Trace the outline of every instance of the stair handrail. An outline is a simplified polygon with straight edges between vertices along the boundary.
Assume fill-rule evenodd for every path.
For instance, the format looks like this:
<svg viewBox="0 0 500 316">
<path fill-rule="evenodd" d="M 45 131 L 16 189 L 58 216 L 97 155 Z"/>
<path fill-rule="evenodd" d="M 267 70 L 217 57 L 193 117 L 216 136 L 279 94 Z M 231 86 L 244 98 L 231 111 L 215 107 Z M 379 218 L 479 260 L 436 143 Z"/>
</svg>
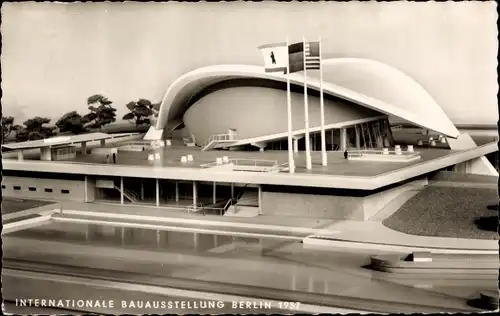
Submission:
<svg viewBox="0 0 500 316">
<path fill-rule="evenodd" d="M 128 194 L 135 198 L 135 199 L 140 200 L 140 198 L 139 194 L 138 194 L 135 192 L 126 188 L 124 188 L 124 191 Z"/>
</svg>

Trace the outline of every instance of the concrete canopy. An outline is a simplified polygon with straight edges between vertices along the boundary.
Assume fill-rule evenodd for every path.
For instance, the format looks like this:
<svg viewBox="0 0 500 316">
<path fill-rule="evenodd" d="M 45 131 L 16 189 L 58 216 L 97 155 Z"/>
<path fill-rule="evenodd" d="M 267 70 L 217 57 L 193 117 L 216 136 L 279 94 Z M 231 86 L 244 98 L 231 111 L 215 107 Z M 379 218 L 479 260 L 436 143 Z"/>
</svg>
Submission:
<svg viewBox="0 0 500 316">
<path fill-rule="evenodd" d="M 456 139 L 461 134 L 436 102 L 420 84 L 395 68 L 373 60 L 352 58 L 323 59 L 323 87 L 324 93 L 343 99 L 385 114 L 394 116 L 421 127 Z M 166 128 L 168 121 L 181 119 L 185 111 L 189 108 L 191 99 L 204 89 L 218 82 L 239 78 L 252 78 L 272 80 L 286 82 L 286 75 L 279 73 L 266 73 L 263 67 L 247 65 L 215 65 L 196 69 L 180 77 L 171 84 L 163 98 L 156 128 L 161 129 Z M 318 71 L 308 71 L 308 84 L 311 89 L 319 90 L 320 84 Z M 303 73 L 295 73 L 290 75 L 290 83 L 302 86 L 304 80 Z"/>
</svg>

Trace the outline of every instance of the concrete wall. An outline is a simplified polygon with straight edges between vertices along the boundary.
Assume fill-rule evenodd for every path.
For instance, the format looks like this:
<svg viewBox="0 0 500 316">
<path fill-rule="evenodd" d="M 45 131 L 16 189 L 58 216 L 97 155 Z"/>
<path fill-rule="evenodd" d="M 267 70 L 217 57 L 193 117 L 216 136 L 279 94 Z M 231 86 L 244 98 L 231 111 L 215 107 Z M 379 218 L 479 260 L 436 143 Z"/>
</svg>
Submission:
<svg viewBox="0 0 500 316">
<path fill-rule="evenodd" d="M 327 195 L 301 194 L 293 193 L 271 192 L 262 191 L 262 215 L 287 216 L 304 217 L 351 220 L 364 220 L 363 209 L 363 197 L 351 197 Z"/>
<path fill-rule="evenodd" d="M 92 177 L 88 176 L 86 176 L 86 182 L 87 198 L 86 202 L 91 202 L 95 200 L 96 184 L 96 179 Z"/>
<path fill-rule="evenodd" d="M 342 220 L 366 220 L 379 212 L 388 204 L 398 196 L 404 192 L 427 185 L 427 180 L 417 180 L 373 194 L 365 196 L 344 196 L 294 193 L 272 192 L 263 191 L 262 200 L 262 215 L 284 216 L 309 217 Z"/>
<path fill-rule="evenodd" d="M 84 202 L 84 191 L 85 185 L 84 181 L 68 180 L 51 179 L 4 176 L 2 183 L 2 194 L 8 197 L 31 198 L 37 199 L 64 201 L 75 201 Z M 14 186 L 17 186 L 21 188 L 20 190 L 14 190 Z M 62 193 L 62 190 L 69 190 L 69 193 Z M 46 192 L 45 189 L 52 189 L 52 192 Z M 30 191 L 30 188 L 35 188 L 37 191 Z"/>
<path fill-rule="evenodd" d="M 186 112 L 183 119 L 190 133 L 194 134 L 198 144 L 203 144 L 210 135 L 227 133 L 229 128 L 235 128 L 240 139 L 287 132 L 286 91 L 278 89 L 261 87 L 230 87 L 209 93 L 194 103 Z M 382 114 L 339 99 L 335 100 L 325 99 L 325 124 L 332 124 L 378 116 Z M 293 119 L 292 123 L 294 130 L 304 128 L 304 98 L 303 94 L 292 92 L 292 109 Z M 309 121 L 310 127 L 320 127 L 320 98 L 309 95 Z"/>
</svg>

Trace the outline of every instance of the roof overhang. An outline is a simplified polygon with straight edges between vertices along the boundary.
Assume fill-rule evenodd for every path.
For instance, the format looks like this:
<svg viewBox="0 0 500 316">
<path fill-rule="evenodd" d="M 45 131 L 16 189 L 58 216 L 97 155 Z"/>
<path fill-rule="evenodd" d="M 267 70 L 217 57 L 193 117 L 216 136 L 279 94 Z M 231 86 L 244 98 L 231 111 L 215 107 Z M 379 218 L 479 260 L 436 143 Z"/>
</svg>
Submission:
<svg viewBox="0 0 500 316">
<path fill-rule="evenodd" d="M 279 73 L 266 73 L 263 67 L 247 65 L 214 65 L 194 70 L 180 77 L 171 84 L 163 98 L 156 128 L 161 129 L 165 127 L 168 121 L 175 119 L 180 119 L 189 106 L 190 100 L 204 89 L 218 82 L 234 79 L 262 79 L 286 82 L 286 75 Z M 430 98 L 426 98 L 425 111 L 414 108 L 402 107 L 367 95 L 330 82 L 323 81 L 323 93 L 340 98 L 387 115 L 395 116 L 417 126 L 428 129 L 452 138 L 457 138 L 460 133 L 451 121 L 437 104 Z M 302 86 L 304 82 L 304 77 L 302 73 L 289 74 L 290 83 Z M 307 77 L 307 83 L 309 88 L 319 91 L 321 86 L 319 78 Z M 393 76 L 397 69 L 386 72 Z M 401 76 L 407 84 L 409 80 L 405 76 Z M 413 81 L 410 85 L 417 85 Z"/>
</svg>

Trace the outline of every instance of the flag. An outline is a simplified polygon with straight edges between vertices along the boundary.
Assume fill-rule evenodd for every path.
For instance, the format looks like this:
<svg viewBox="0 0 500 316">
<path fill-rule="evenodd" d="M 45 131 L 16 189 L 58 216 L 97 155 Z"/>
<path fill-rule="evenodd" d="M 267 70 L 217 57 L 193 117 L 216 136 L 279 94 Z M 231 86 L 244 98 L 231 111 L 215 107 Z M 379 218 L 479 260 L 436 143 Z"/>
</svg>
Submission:
<svg viewBox="0 0 500 316">
<path fill-rule="evenodd" d="M 287 65 L 288 61 L 288 51 L 286 43 L 276 43 L 260 46 L 259 49 L 260 49 L 264 59 L 264 66 L 266 72 L 286 72 Z"/>
<path fill-rule="evenodd" d="M 315 42 L 297 43 L 289 45 L 288 51 L 289 55 L 290 68 L 289 66 L 290 73 L 292 73 L 304 70 L 304 58 L 305 62 L 306 69 L 320 69 L 320 60 L 319 47 L 320 43 L 317 41 Z"/>
</svg>

